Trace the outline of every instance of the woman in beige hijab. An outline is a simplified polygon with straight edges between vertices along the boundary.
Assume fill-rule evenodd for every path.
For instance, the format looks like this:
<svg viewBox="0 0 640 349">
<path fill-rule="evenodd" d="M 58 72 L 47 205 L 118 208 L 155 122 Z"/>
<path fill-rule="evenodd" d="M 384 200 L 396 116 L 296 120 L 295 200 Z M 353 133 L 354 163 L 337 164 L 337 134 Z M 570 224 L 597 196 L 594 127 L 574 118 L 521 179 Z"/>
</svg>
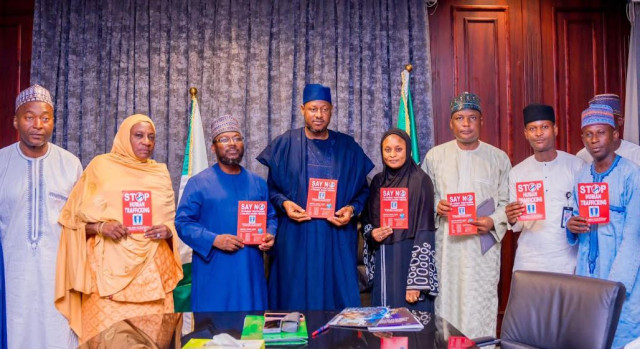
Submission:
<svg viewBox="0 0 640 349">
<path fill-rule="evenodd" d="M 56 279 L 55 305 L 68 320 L 81 344 L 120 320 L 145 315 L 173 312 L 173 290 L 183 275 L 177 247 L 177 237 L 174 225 L 175 207 L 174 195 L 170 178 L 166 165 L 150 159 L 155 143 L 155 126 L 149 117 L 137 114 L 125 119 L 116 134 L 111 152 L 98 156 L 92 160 L 75 186 L 59 218 L 59 222 L 63 227 L 58 255 Z"/>
</svg>

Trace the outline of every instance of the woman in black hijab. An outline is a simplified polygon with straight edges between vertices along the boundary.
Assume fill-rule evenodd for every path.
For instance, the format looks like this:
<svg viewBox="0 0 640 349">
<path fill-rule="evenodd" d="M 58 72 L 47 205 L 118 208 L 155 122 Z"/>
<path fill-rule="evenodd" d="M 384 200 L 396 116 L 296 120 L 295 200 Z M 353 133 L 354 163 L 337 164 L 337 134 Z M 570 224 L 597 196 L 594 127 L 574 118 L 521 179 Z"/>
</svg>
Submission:
<svg viewBox="0 0 640 349">
<path fill-rule="evenodd" d="M 363 216 L 365 244 L 365 262 L 369 279 L 373 281 L 372 306 L 406 307 L 412 310 L 434 312 L 434 299 L 438 291 L 438 282 L 435 259 L 434 191 L 432 182 L 428 175 L 421 170 L 411 157 L 410 138 L 407 133 L 399 129 L 391 129 L 384 134 L 381 141 L 381 147 L 384 169 L 374 177 L 371 183 L 370 196 L 366 211 Z M 381 188 L 408 188 L 408 229 L 393 229 L 389 227 L 381 226 L 380 197 Z"/>
</svg>

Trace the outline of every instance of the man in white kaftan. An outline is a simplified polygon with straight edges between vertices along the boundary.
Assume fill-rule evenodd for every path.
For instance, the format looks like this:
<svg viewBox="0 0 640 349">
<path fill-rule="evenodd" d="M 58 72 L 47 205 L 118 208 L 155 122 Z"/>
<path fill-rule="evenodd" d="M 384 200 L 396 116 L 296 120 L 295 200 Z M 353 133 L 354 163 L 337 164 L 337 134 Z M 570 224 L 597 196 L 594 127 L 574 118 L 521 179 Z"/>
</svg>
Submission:
<svg viewBox="0 0 640 349">
<path fill-rule="evenodd" d="M 482 119 L 478 97 L 466 92 L 452 101 L 450 126 L 456 139 L 433 148 L 427 153 L 422 167 L 433 180 L 437 205 L 436 262 L 440 279 L 440 291 L 435 304 L 436 314 L 444 318 L 469 337 L 495 336 L 498 307 L 498 298 L 497 287 L 499 281 L 501 240 L 506 232 L 506 217 L 504 209 L 508 202 L 508 174 L 511 168 L 509 158 L 502 150 L 478 140 Z M 450 236 L 447 216 L 451 209 L 446 199 L 448 194 L 474 192 L 477 206 L 486 200 L 493 199 L 492 213 L 487 216 L 479 216 L 472 224 L 477 226 L 478 235 L 458 236 Z M 481 239 L 495 244 L 483 254 L 481 250 Z"/>
<path fill-rule="evenodd" d="M 82 167 L 77 157 L 48 141 L 53 129 L 53 108 L 49 92 L 41 86 L 35 85 L 20 93 L 16 102 L 16 114 L 13 121 L 20 137 L 19 141 L 0 150 L 0 237 L 4 254 L 4 264 L 6 293 L 8 348 L 76 348 L 77 341 L 66 320 L 54 306 L 55 271 L 61 226 L 57 223 L 58 217 L 70 191 L 82 172 Z"/>
<path fill-rule="evenodd" d="M 535 153 L 514 167 L 509 174 L 509 188 L 510 204 L 505 207 L 510 229 L 516 232 L 521 232 L 518 241 L 513 270 L 529 270 L 573 274 L 575 269 L 577 249 L 566 241 L 565 223 L 571 216 L 573 203 L 572 194 L 575 176 L 585 163 L 576 156 L 555 149 L 555 142 L 558 130 L 555 120 L 555 114 L 553 108 L 547 105 L 531 104 L 523 110 L 525 128 L 523 133 Z M 518 191 L 525 191 L 529 188 L 522 182 L 542 181 L 543 187 L 545 219 L 522 222 L 519 217 L 526 212 L 526 205 L 522 202 L 516 201 Z"/>
<path fill-rule="evenodd" d="M 622 114 L 620 100 L 619 96 L 615 94 L 601 94 L 593 97 L 589 102 L 590 105 L 595 104 L 606 105 L 612 108 L 615 121 L 616 129 L 621 137 L 621 128 L 624 124 L 624 115 Z M 631 142 L 618 138 L 613 142 L 615 153 L 639 165 L 640 165 L 640 146 Z M 593 158 L 585 147 L 580 150 L 576 155 L 588 164 L 593 163 Z"/>
</svg>

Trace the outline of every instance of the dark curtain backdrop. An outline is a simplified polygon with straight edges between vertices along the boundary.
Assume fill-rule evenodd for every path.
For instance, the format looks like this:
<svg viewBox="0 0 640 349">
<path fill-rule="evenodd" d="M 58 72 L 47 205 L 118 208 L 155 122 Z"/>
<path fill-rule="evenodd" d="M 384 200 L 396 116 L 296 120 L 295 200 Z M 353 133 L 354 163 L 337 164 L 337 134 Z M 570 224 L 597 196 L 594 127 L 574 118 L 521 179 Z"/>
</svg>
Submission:
<svg viewBox="0 0 640 349">
<path fill-rule="evenodd" d="M 176 187 L 179 182 L 188 125 L 189 87 L 196 86 L 208 143 L 210 136 L 208 125 L 217 116 L 230 113 L 244 122 L 246 140 L 244 166 L 263 175 L 267 171 L 254 159 L 269 141 L 289 129 L 303 126 L 303 119 L 299 110 L 305 83 L 321 83 L 331 87 L 335 111 L 329 128 L 352 135 L 377 165 L 372 174 L 381 168 L 379 141 L 383 132 L 396 123 L 400 88 L 400 74 L 406 62 L 414 65 L 411 86 L 422 157 L 433 144 L 433 132 L 430 55 L 427 10 L 424 0 L 325 1 L 231 0 L 223 1 L 141 0 L 35 0 L 35 10 L 31 82 L 41 84 L 49 89 L 54 97 L 56 120 L 53 142 L 77 154 L 85 166 L 96 155 L 109 151 L 119 123 L 128 115 L 139 113 L 151 115 L 157 128 L 156 160 L 167 163 Z M 210 163 L 215 157 L 209 152 Z"/>
</svg>

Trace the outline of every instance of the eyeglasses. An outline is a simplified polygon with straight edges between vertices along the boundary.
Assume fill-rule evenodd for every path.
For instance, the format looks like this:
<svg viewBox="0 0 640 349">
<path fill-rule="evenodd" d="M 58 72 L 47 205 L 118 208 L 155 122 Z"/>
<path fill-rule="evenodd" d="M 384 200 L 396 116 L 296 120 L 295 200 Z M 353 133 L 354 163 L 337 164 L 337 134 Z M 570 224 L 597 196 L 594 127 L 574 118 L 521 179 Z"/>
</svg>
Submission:
<svg viewBox="0 0 640 349">
<path fill-rule="evenodd" d="M 236 136 L 234 137 L 222 137 L 216 140 L 214 140 L 214 143 L 219 143 L 224 145 L 228 145 L 229 144 L 233 141 L 233 143 L 242 143 L 243 141 L 243 137 L 241 136 Z"/>
</svg>

